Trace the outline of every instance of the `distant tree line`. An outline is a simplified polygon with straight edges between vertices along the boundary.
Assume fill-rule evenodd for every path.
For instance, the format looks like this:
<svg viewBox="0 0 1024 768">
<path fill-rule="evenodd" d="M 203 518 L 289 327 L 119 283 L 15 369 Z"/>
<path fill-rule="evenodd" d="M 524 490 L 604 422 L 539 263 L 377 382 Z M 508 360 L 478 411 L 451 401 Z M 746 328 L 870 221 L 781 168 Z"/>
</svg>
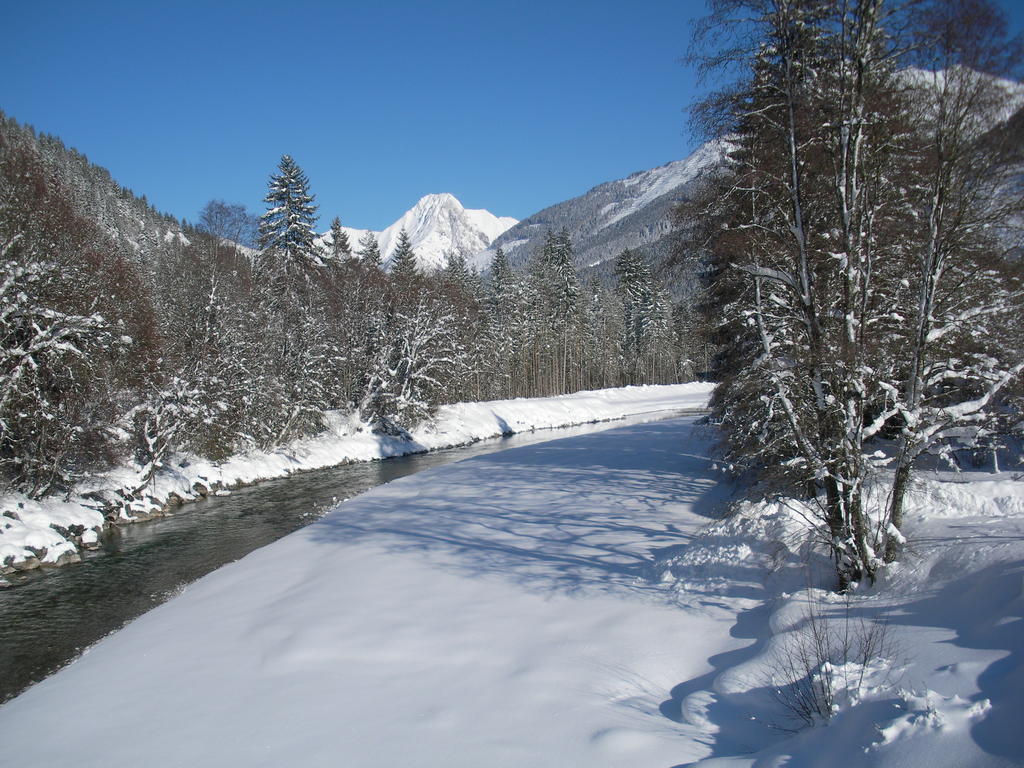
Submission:
<svg viewBox="0 0 1024 768">
<path fill-rule="evenodd" d="M 730 137 L 732 148 L 726 169 L 677 215 L 687 226 L 689 250 L 703 254 L 710 272 L 704 317 L 719 348 L 714 414 L 724 426 L 733 465 L 816 503 L 818 529 L 835 561 L 840 585 L 871 578 L 901 551 L 904 502 L 915 462 L 925 451 L 942 449 L 951 437 L 991 441 L 1020 418 L 1019 382 L 1024 363 L 1024 293 L 1019 232 L 1010 231 L 1022 214 L 1020 129 L 1003 123 L 1012 111 L 1008 86 L 996 76 L 1012 74 L 1021 61 L 1019 44 L 1007 40 L 1005 18 L 988 0 L 908 2 L 886 0 L 840 3 L 818 0 L 716 0 L 698 35 L 696 56 L 708 72 L 735 74 L 734 84 L 712 95 L 696 113 L 712 134 Z M 869 503 L 865 485 L 874 477 L 887 489 L 881 505 Z"/>
<path fill-rule="evenodd" d="M 525 272 L 514 272 L 500 252 L 486 281 L 453 253 L 442 271 L 423 273 L 404 231 L 385 271 L 373 234 L 352 245 L 335 217 L 328 236 L 316 238 L 317 207 L 307 177 L 288 155 L 269 179 L 266 212 L 257 219 L 239 205 L 213 200 L 202 211 L 199 228 L 161 215 L 62 144 L 2 118 L 0 134 L 0 478 L 4 486 L 35 496 L 67 491 L 95 471 L 131 460 L 141 470 L 139 491 L 173 452 L 188 452 L 217 461 L 247 449 L 268 449 L 323 430 L 327 413 L 336 411 L 355 428 L 402 435 L 446 402 L 558 394 L 585 388 L 678 381 L 692 377 L 685 324 L 639 253 L 626 252 L 618 260 L 618 288 L 579 284 L 568 235 L 552 232 Z"/>
</svg>

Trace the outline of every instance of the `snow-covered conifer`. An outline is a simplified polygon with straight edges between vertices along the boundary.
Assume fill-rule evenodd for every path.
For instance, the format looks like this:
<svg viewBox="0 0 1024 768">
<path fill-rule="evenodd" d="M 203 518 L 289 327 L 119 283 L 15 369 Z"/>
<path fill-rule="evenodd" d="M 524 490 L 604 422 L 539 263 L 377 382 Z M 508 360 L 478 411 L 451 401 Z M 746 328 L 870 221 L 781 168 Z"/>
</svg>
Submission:
<svg viewBox="0 0 1024 768">
<path fill-rule="evenodd" d="M 357 252 L 365 265 L 371 268 L 377 269 L 381 269 L 382 257 L 377 239 L 373 232 L 367 232 L 364 236 L 360 238 L 359 245 Z"/>
<path fill-rule="evenodd" d="M 403 434 L 428 416 L 438 404 L 445 400 L 444 395 L 450 384 L 464 376 L 467 369 L 467 352 L 458 339 L 457 324 L 449 309 L 437 297 L 424 294 L 419 296 L 409 309 L 395 306 L 390 313 L 379 313 L 378 331 L 382 339 L 372 364 L 359 408 L 360 417 L 374 430 L 392 434 Z"/>
<path fill-rule="evenodd" d="M 341 225 L 339 217 L 335 217 L 332 221 L 331 228 L 331 253 L 332 257 L 336 263 L 340 263 L 351 257 L 352 251 L 348 237 Z"/>
<path fill-rule="evenodd" d="M 655 304 L 655 291 L 649 266 L 641 253 L 632 249 L 626 249 L 616 258 L 615 273 L 618 279 L 618 290 L 622 301 L 623 317 L 623 335 L 622 342 L 623 370 L 627 383 L 634 384 L 646 383 L 646 368 L 645 361 L 651 352 L 656 349 L 652 331 L 657 311 Z"/>
<path fill-rule="evenodd" d="M 314 203 L 315 198 L 309 191 L 308 178 L 290 155 L 283 155 L 279 163 L 278 172 L 271 175 L 265 200 L 269 207 L 259 220 L 259 247 L 265 252 L 275 253 L 283 260 L 286 272 L 292 273 L 296 268 L 314 266 L 320 262 L 314 244 L 317 207 Z"/>
<path fill-rule="evenodd" d="M 398 240 L 390 262 L 390 273 L 393 279 L 399 282 L 407 282 L 418 275 L 417 259 L 407 232 L 404 228 L 399 232 Z"/>
<path fill-rule="evenodd" d="M 467 266 L 465 258 L 459 251 L 453 250 L 448 252 L 445 265 L 441 272 L 442 279 L 450 285 L 456 288 L 461 295 L 466 298 L 476 298 L 479 288 L 480 277 Z"/>
</svg>

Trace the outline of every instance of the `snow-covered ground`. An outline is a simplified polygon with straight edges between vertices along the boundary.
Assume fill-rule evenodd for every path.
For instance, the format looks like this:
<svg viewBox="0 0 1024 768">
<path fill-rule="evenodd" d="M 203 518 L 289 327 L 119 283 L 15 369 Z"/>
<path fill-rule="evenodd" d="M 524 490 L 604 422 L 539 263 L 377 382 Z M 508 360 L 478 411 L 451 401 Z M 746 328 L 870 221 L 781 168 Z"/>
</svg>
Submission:
<svg viewBox="0 0 1024 768">
<path fill-rule="evenodd" d="M 699 685 L 690 685 L 677 696 L 680 719 L 713 735 L 710 758 L 695 764 L 702 768 L 809 767 L 816 766 L 931 768 L 1024 766 L 1024 508 L 1024 474 L 922 473 L 907 500 L 907 552 L 872 586 L 863 586 L 848 598 L 819 588 L 829 581 L 830 564 L 804 550 L 807 508 L 796 502 L 742 503 L 734 516 L 708 527 L 698 542 L 659 564 L 663 580 L 689 600 L 696 594 L 723 596 L 737 589 L 732 575 L 760 569 L 766 574 L 767 602 L 753 613 L 739 613 L 733 632 L 754 641 Z M 807 695 L 823 707 L 807 713 Z"/>
<path fill-rule="evenodd" d="M 214 489 L 235 487 L 265 479 L 283 477 L 295 472 L 455 446 L 505 434 L 621 418 L 645 412 L 676 408 L 704 409 L 712 385 L 697 383 L 669 386 L 632 387 L 586 392 L 556 397 L 467 403 L 442 406 L 433 422 L 414 430 L 412 442 L 361 431 L 359 423 L 338 413 L 329 414 L 328 428 L 323 434 L 268 453 L 248 453 L 218 464 L 188 456 L 176 456 L 165 462 L 165 470 L 121 510 L 123 522 L 160 512 L 171 498 L 187 500 Z M 136 470 L 126 467 L 82 485 L 77 496 L 67 500 L 53 498 L 37 501 L 11 493 L 0 498 L 0 569 L 58 563 L 76 559 L 78 546 L 97 543 L 105 519 L 99 503 L 85 495 L 121 501 L 119 489 L 137 488 L 141 482 Z"/>
<path fill-rule="evenodd" d="M 345 502 L 321 520 L 196 582 L 178 596 L 98 644 L 70 666 L 0 708 L 0 764 L 128 766 L 240 765 L 379 766 L 653 766 L 910 766 L 1021 766 L 1024 755 L 1024 480 L 1012 474 L 923 475 L 908 505 L 908 554 L 877 583 L 843 599 L 819 588 L 828 564 L 804 550 L 799 504 L 743 502 L 732 516 L 718 520 L 731 495 L 710 457 L 713 430 L 687 418 L 630 426 L 470 459 L 396 481 Z M 810 671 L 831 681 L 828 711 L 803 728 L 794 705 L 792 652 L 817 638 L 847 651 Z M 860 665 L 860 637 L 870 637 L 875 646 Z"/>
<path fill-rule="evenodd" d="M 677 723 L 658 712 L 674 684 L 709 672 L 709 657 L 747 642 L 729 635 L 735 604 L 695 604 L 679 610 L 670 587 L 648 579 L 657 553 L 689 541 L 717 510 L 722 493 L 709 467 L 706 442 L 693 436 L 689 420 L 677 420 L 617 429 L 471 459 L 389 483 L 339 506 L 325 518 L 194 583 L 180 595 L 100 643 L 77 661 L 0 709 L 0 760 L 28 765 L 177 766 L 183 765 L 432 766 L 669 766 L 707 751 L 681 737 Z"/>
</svg>

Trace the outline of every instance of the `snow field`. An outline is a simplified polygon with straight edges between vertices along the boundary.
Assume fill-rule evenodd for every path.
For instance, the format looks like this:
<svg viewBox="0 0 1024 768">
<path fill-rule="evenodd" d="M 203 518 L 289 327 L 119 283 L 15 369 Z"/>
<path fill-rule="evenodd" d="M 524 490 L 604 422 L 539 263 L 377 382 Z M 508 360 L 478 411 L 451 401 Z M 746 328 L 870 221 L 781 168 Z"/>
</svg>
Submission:
<svg viewBox="0 0 1024 768">
<path fill-rule="evenodd" d="M 682 681 L 700 679 L 714 668 L 709 660 L 741 649 L 748 641 L 729 635 L 738 607 L 754 607 L 754 598 L 679 603 L 672 588 L 652 577 L 656 558 L 691 541 L 725 500 L 711 466 L 708 437 L 687 418 L 610 430 L 474 458 L 398 480 L 343 503 L 321 520 L 188 586 L 183 593 L 98 644 L 73 664 L 0 708 L 0 762 L 17 754 L 22 765 L 170 766 L 195 764 L 353 766 L 668 766 L 707 755 L 707 733 L 673 714 L 670 691 Z M 760 595 L 759 583 L 736 583 L 736 589 Z"/>
<path fill-rule="evenodd" d="M 1010 473 L 921 474 L 906 502 L 907 553 L 878 580 L 845 597 L 827 591 L 832 566 L 807 543 L 807 508 L 793 500 L 740 502 L 721 520 L 731 493 L 709 457 L 716 433 L 685 418 L 615 429 L 466 460 L 390 483 L 340 505 L 322 520 L 200 580 L 169 602 L 104 640 L 67 668 L 0 708 L 0 759 L 30 766 L 101 765 L 281 764 L 376 766 L 698 766 L 702 768 L 843 766 L 1000 768 L 1024 765 L 1024 480 Z M 801 682 L 828 686 L 827 706 L 808 727 L 788 703 Z M 824 637 L 827 659 L 792 654 Z M 862 637 L 880 638 L 869 653 L 859 654 Z"/>
<path fill-rule="evenodd" d="M 189 500 L 212 489 L 235 487 L 296 472 L 456 446 L 504 434 L 621 418 L 652 410 L 704 408 L 712 386 L 708 384 L 691 384 L 639 387 L 583 392 L 556 397 L 442 405 L 434 421 L 413 431 L 413 442 L 361 431 L 362 424 L 339 412 L 329 413 L 326 432 L 271 452 L 240 454 L 218 465 L 193 456 L 178 455 L 167 461 L 164 470 L 139 498 L 122 509 L 123 522 L 162 513 L 171 499 Z M 33 500 L 19 494 L 0 495 L 0 571 L 76 560 L 79 544 L 87 546 L 97 543 L 105 518 L 100 503 L 86 498 L 86 493 L 113 499 L 119 489 L 139 487 L 141 480 L 136 468 L 123 467 L 83 485 L 71 499 Z"/>
</svg>

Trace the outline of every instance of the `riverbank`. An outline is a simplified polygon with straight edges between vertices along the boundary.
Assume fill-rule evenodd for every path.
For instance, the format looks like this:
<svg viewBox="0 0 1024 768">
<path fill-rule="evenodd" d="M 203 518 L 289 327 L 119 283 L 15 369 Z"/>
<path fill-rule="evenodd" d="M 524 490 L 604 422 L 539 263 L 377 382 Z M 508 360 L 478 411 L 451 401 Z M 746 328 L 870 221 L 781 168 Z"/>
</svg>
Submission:
<svg viewBox="0 0 1024 768">
<path fill-rule="evenodd" d="M 369 461 L 463 445 L 500 435 L 623 418 L 648 411 L 704 409 L 711 390 L 711 384 L 695 383 L 678 385 L 635 387 L 583 392 L 556 397 L 453 404 L 441 407 L 434 421 L 413 431 L 411 440 L 362 432 L 358 423 L 336 412 L 329 415 L 326 432 L 271 452 L 247 453 L 216 464 L 192 456 L 178 455 L 166 461 L 164 469 L 141 492 L 129 495 L 126 491 L 142 484 L 137 468 L 123 467 L 83 483 L 73 498 L 33 500 L 18 494 L 0 495 L 0 574 L 43 566 L 53 566 L 78 561 L 80 549 L 98 546 L 104 526 L 135 522 L 164 514 L 175 505 L 260 481 L 352 462 Z"/>
<path fill-rule="evenodd" d="M 680 736 L 680 724 L 659 712 L 673 686 L 711 671 L 710 659 L 748 644 L 730 633 L 737 604 L 680 603 L 669 585 L 648 578 L 657 555 L 687 544 L 717 514 L 726 496 L 708 454 L 712 436 L 690 418 L 621 428 L 472 458 L 388 483 L 342 504 L 326 517 L 187 586 L 183 593 L 98 643 L 80 659 L 0 708 L 0 754 L 38 768 L 73 761 L 82 766 L 188 765 L 427 766 L 668 766 L 707 751 Z M 750 598 L 737 598 L 752 607 L 762 589 L 751 571 Z"/>
<path fill-rule="evenodd" d="M 1016 473 L 920 473 L 906 507 L 907 555 L 845 597 L 826 590 L 834 575 L 825 555 L 808 543 L 807 506 L 793 499 L 734 503 L 731 516 L 720 517 L 732 496 L 710 454 L 716 433 L 691 417 L 636 425 L 470 458 L 387 483 L 343 503 L 322 519 L 210 574 L 95 646 L 74 663 L 0 708 L 0 759 L 34 768 L 65 766 L 277 765 L 450 768 L 699 766 L 708 768 L 843 765 L 853 768 L 1007 768 L 1024 763 L 1018 724 L 1024 716 L 1024 477 Z"/>
</svg>

